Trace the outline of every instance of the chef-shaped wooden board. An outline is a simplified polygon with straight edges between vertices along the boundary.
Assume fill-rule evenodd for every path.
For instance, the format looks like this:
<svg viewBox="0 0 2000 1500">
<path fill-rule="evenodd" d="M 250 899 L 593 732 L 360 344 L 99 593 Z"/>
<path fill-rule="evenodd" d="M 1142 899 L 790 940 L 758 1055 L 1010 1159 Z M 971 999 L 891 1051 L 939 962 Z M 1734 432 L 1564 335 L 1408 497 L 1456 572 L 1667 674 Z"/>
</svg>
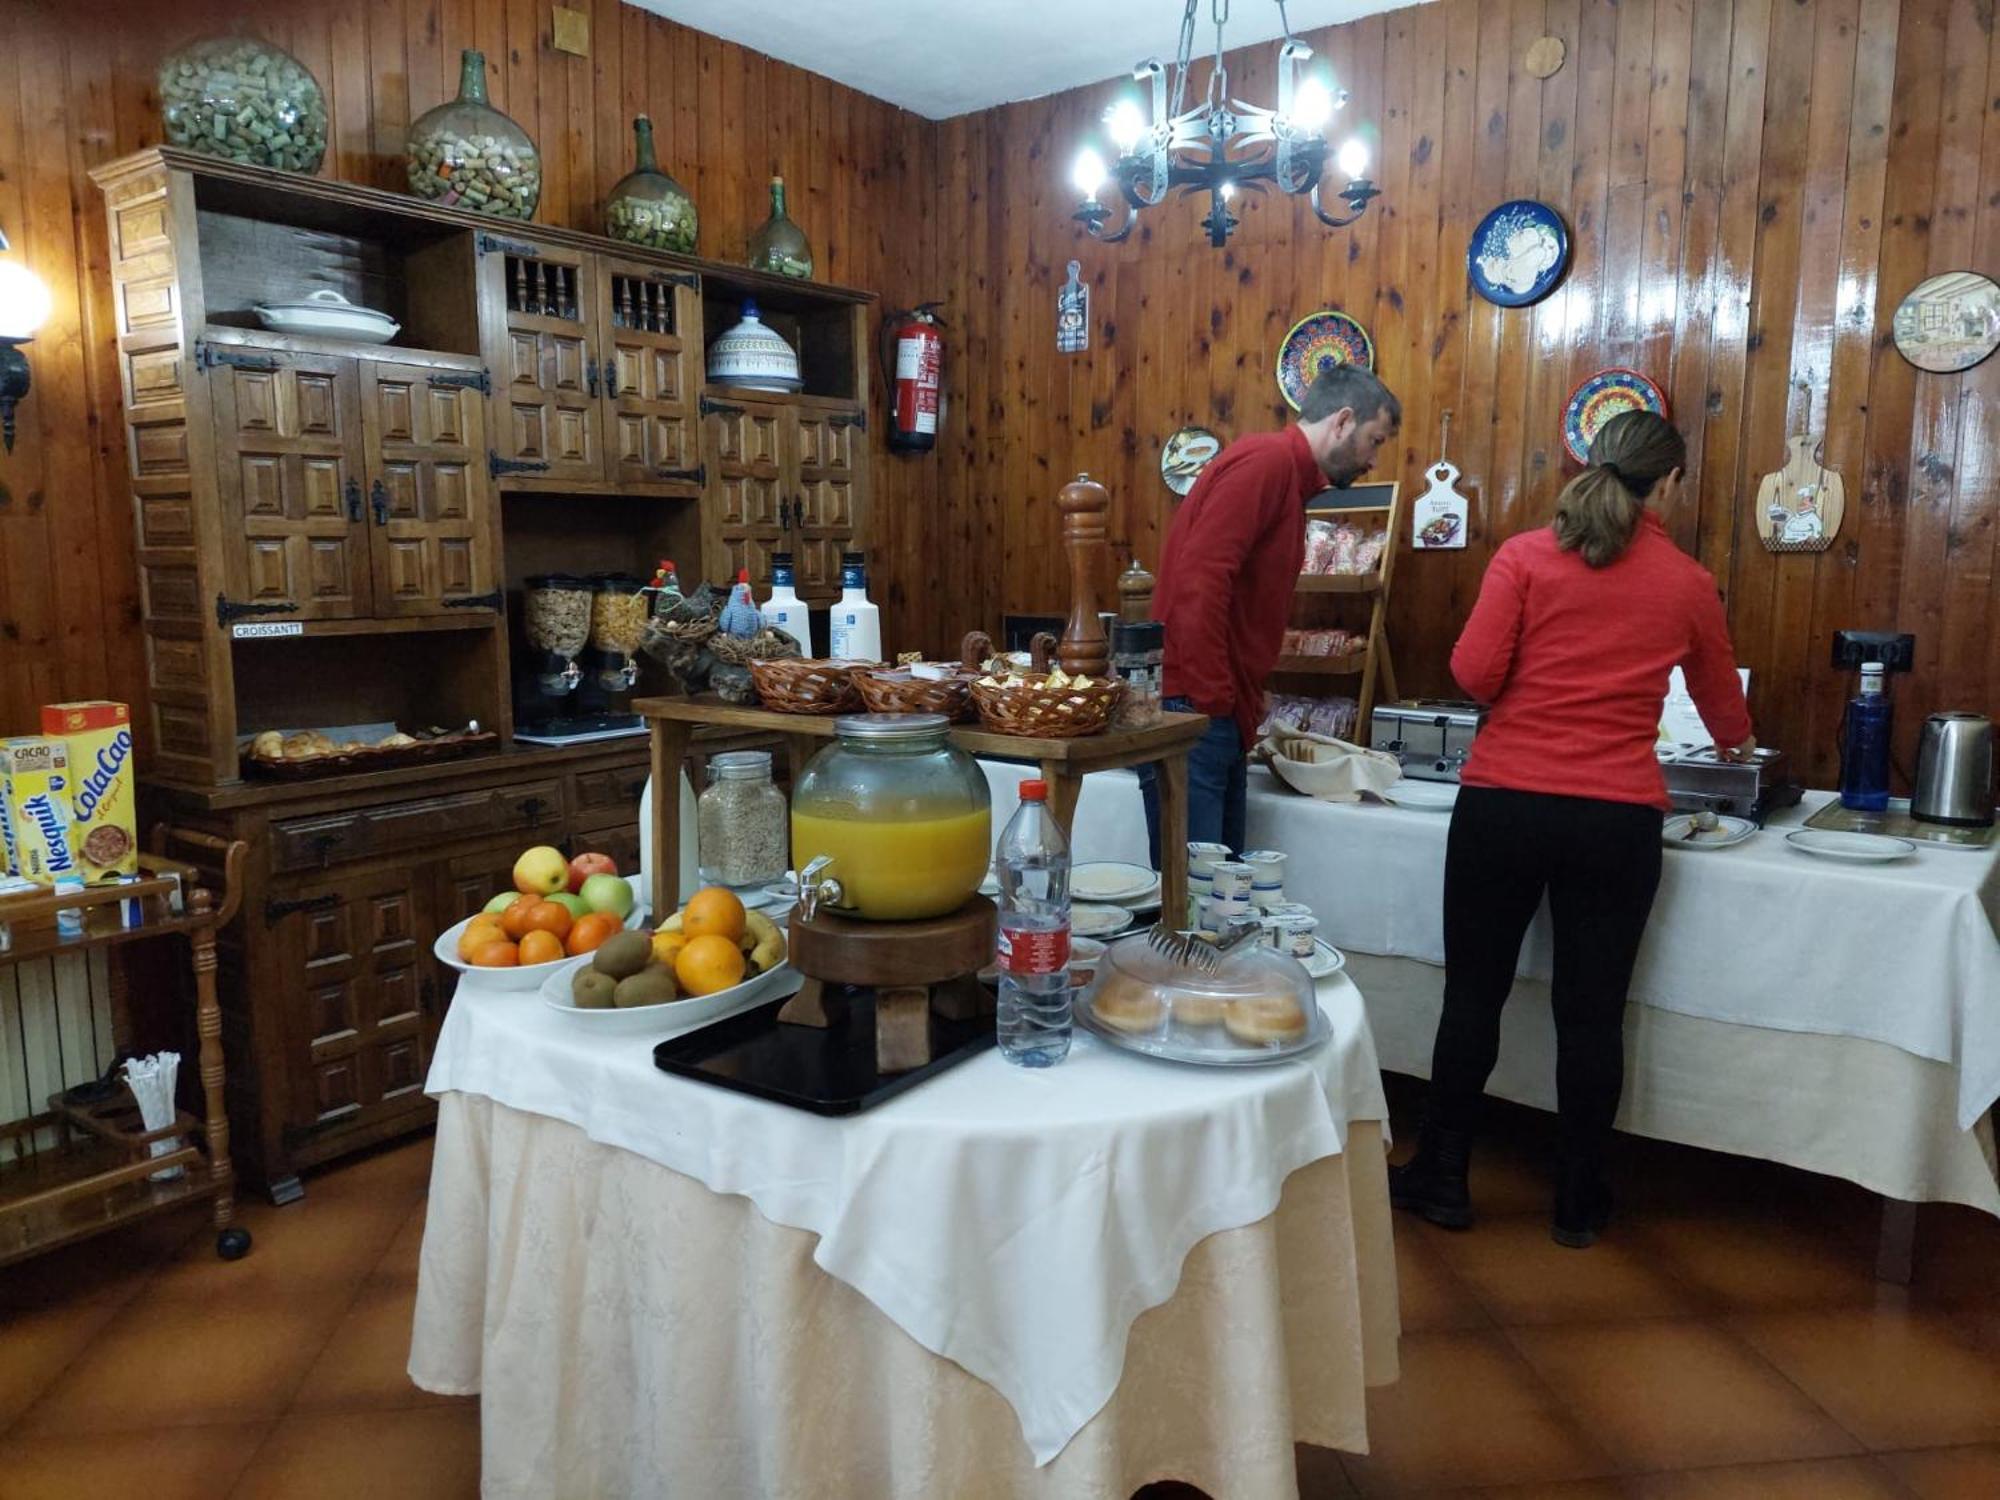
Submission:
<svg viewBox="0 0 2000 1500">
<path fill-rule="evenodd" d="M 1767 549 L 1776 552 L 1819 552 L 1831 546 L 1844 516 L 1844 485 L 1839 473 L 1822 465 L 1823 438 L 1803 434 L 1788 440 L 1788 460 L 1782 469 L 1765 475 L 1758 490 L 1755 515 L 1759 535 Z"/>
</svg>

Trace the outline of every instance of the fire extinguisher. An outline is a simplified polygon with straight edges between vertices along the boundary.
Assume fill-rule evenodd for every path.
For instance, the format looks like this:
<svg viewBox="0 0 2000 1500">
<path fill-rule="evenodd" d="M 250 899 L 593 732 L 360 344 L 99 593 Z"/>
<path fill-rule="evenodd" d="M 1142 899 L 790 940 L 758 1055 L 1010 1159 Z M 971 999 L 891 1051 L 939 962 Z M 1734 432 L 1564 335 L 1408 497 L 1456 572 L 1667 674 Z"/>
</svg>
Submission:
<svg viewBox="0 0 2000 1500">
<path fill-rule="evenodd" d="M 940 413 L 943 350 L 942 325 L 933 312 L 940 304 L 926 301 L 913 310 L 893 312 L 886 317 L 882 326 L 883 368 L 889 391 L 888 443 L 892 451 L 915 453 L 930 451 L 935 445 Z"/>
</svg>

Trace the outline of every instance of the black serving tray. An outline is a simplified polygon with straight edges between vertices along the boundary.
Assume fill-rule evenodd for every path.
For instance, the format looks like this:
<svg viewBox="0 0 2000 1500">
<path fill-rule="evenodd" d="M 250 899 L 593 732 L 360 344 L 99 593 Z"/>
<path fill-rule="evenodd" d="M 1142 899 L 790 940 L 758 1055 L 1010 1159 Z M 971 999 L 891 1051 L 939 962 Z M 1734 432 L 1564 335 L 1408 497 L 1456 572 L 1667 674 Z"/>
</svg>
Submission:
<svg viewBox="0 0 2000 1500">
<path fill-rule="evenodd" d="M 661 1070 L 826 1116 L 842 1116 L 862 1112 L 978 1054 L 996 1042 L 993 1015 L 958 1022 L 931 1014 L 932 1062 L 906 1072 L 884 1075 L 876 1069 L 875 1014 L 873 1002 L 862 994 L 850 1000 L 843 1020 L 825 1029 L 779 1022 L 778 1015 L 789 997 L 776 999 L 656 1045 L 653 1058 Z"/>
</svg>

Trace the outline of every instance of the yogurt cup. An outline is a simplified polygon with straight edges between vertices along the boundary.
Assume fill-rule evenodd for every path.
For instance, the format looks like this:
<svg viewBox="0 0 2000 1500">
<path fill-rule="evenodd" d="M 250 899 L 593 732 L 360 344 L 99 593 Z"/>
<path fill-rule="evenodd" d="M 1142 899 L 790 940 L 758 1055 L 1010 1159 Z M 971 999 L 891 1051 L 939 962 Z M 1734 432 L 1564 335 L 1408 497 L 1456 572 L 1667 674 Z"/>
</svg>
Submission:
<svg viewBox="0 0 2000 1500">
<path fill-rule="evenodd" d="M 1207 902 L 1202 914 L 1202 928 L 1220 934 L 1226 932 L 1232 924 L 1252 918 L 1254 914 L 1248 900 L 1214 897 Z"/>
<path fill-rule="evenodd" d="M 1190 841 L 1187 845 L 1188 872 L 1191 879 L 1197 876 L 1207 878 L 1217 862 L 1229 860 L 1231 852 L 1227 846 L 1219 843 Z"/>
<path fill-rule="evenodd" d="M 1276 920 L 1278 950 L 1302 960 L 1312 957 L 1316 950 L 1317 919 L 1310 916 L 1285 915 Z"/>
<path fill-rule="evenodd" d="M 1253 867 L 1241 862 L 1222 860 L 1213 864 L 1210 871 L 1213 896 L 1218 899 L 1248 900 L 1253 887 Z"/>
</svg>

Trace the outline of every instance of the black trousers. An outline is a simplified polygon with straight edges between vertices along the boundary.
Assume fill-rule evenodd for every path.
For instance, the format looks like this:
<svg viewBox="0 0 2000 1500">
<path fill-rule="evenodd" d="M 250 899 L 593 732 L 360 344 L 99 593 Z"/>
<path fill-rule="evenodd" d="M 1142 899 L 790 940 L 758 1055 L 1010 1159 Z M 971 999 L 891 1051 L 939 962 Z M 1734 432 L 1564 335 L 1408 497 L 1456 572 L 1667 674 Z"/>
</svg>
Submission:
<svg viewBox="0 0 2000 1500">
<path fill-rule="evenodd" d="M 1546 892 L 1553 920 L 1554 964 L 1551 989 L 1558 1048 L 1557 1082 L 1564 1153 L 1587 1160 L 1601 1153 L 1618 1107 L 1623 1081 L 1623 1013 L 1634 964 L 1660 879 L 1662 812 L 1641 805 L 1467 786 L 1460 791 L 1449 831 L 1444 900 L 1446 979 L 1444 1004 L 1434 1048 L 1429 1117 L 1446 1129 L 1473 1130 L 1485 1085 L 1497 1058 L 1502 1008 L 1511 990 L 1524 934 Z"/>
</svg>

